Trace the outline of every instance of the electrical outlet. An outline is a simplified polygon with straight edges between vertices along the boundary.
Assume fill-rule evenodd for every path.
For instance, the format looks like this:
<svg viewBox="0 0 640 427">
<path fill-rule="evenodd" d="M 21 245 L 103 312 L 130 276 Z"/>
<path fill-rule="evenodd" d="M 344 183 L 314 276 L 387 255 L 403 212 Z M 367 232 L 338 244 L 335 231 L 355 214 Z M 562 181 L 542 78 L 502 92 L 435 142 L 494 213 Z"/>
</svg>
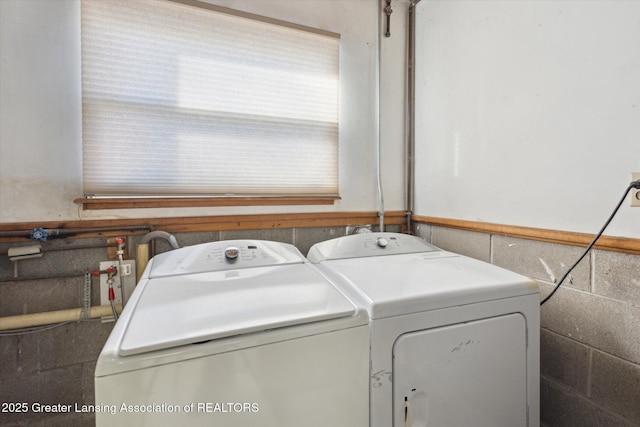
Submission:
<svg viewBox="0 0 640 427">
<path fill-rule="evenodd" d="M 640 189 L 631 189 L 630 194 L 631 202 L 631 206 L 634 207 L 640 207 Z M 640 180 L 640 172 L 636 172 L 638 173 L 632 173 L 631 176 L 631 181 L 633 181 Z"/>
<path fill-rule="evenodd" d="M 102 272 L 111 267 L 116 267 L 116 273 L 113 277 L 113 287 L 115 295 L 115 304 L 122 304 L 121 282 L 120 278 L 122 277 L 124 283 L 125 299 L 125 305 L 136 285 L 135 264 L 135 260 L 123 260 L 121 268 L 118 261 L 110 261 L 100 262 L 100 271 Z M 110 305 L 110 302 L 108 298 L 108 290 L 109 286 L 107 273 L 100 273 L 100 291 L 101 305 Z"/>
</svg>

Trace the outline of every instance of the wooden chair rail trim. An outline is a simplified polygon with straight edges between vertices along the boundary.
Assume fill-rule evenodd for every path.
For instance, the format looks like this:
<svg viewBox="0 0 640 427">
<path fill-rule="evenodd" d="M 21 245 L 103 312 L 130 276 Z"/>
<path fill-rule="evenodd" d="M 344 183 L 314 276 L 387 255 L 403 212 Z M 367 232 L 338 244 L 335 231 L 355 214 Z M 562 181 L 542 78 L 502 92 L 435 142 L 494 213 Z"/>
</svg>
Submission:
<svg viewBox="0 0 640 427">
<path fill-rule="evenodd" d="M 61 221 L 9 223 L 0 224 L 0 241 L 11 241 L 28 240 L 28 232 L 38 227 L 46 229 L 59 229 L 70 237 L 80 238 L 143 234 L 155 229 L 175 233 L 260 229 L 283 228 L 337 227 L 350 225 L 377 224 L 379 220 L 377 212 L 329 212 L 323 213 L 262 214 L 184 217 L 113 219 Z M 390 211 L 385 213 L 385 225 L 404 225 L 406 221 L 405 213 L 401 211 Z"/>
<path fill-rule="evenodd" d="M 66 230 L 76 238 L 102 236 L 115 236 L 125 234 L 143 234 L 154 229 L 167 231 L 171 233 L 283 228 L 337 227 L 346 225 L 377 224 L 379 219 L 376 212 L 329 212 L 320 213 L 266 214 L 210 216 L 87 220 L 34 222 L 6 223 L 0 225 L 0 241 L 23 241 L 27 238 L 16 235 L 23 232 L 27 233 L 37 227 Z M 462 220 L 414 215 L 411 222 L 416 223 L 458 229 L 568 245 L 585 247 L 590 243 L 594 236 L 590 234 L 517 226 Z M 604 235 L 600 238 L 595 247 L 600 249 L 635 254 L 640 254 L 640 239 Z M 399 211 L 385 212 L 385 224 L 405 226 L 407 218 L 405 212 Z"/>
<path fill-rule="evenodd" d="M 435 226 L 513 237 L 583 247 L 588 246 L 595 236 L 591 234 L 544 229 L 537 228 L 489 223 L 455 219 L 414 215 L 412 219 L 414 223 L 418 223 Z M 640 254 L 640 239 L 603 235 L 593 247 L 605 250 L 635 254 Z"/>
</svg>

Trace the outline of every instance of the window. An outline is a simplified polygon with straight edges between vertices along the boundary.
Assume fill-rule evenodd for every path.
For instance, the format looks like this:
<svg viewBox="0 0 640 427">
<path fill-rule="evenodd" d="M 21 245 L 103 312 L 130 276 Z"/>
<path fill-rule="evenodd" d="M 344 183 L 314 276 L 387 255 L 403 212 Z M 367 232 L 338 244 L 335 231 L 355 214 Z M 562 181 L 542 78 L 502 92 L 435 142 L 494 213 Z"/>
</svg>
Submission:
<svg viewBox="0 0 640 427">
<path fill-rule="evenodd" d="M 338 77 L 339 37 L 335 34 L 230 11 L 204 3 L 157 0 L 82 0 L 83 173 L 85 197 L 313 196 L 338 198 Z"/>
</svg>

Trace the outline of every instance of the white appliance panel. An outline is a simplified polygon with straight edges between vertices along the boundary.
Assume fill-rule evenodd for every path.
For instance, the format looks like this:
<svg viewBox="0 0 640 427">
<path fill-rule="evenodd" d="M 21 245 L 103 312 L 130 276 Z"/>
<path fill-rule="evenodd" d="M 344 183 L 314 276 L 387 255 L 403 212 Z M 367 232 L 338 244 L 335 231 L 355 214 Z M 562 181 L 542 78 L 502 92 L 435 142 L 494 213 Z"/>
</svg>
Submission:
<svg viewBox="0 0 640 427">
<path fill-rule="evenodd" d="M 513 427 L 527 427 L 527 363 L 526 322 L 521 314 L 515 313 L 498 317 L 403 334 L 398 339 L 393 347 L 393 374 L 394 426 L 413 427 L 458 427 L 463 426 L 486 427 L 506 426 Z"/>
<path fill-rule="evenodd" d="M 119 374 L 96 377 L 96 403 L 113 409 L 113 413 L 107 412 L 96 413 L 96 426 L 141 427 L 328 427 L 368 427 L 368 328 L 364 325 L 357 327 L 231 351 L 170 363 L 156 365 Z M 215 346 L 215 342 L 189 346 L 202 347 Z M 145 411 L 134 410 L 160 404 Z M 144 354 L 128 357 L 133 358 L 148 357 Z"/>
<path fill-rule="evenodd" d="M 429 244 L 423 240 L 414 236 L 397 233 L 364 233 L 334 239 L 318 243 L 311 248 L 307 257 L 311 262 L 316 263 L 328 260 L 334 260 L 356 258 L 375 257 L 400 254 L 432 252 L 441 251 L 436 247 Z"/>
<path fill-rule="evenodd" d="M 220 241 L 188 246 L 158 255 L 153 258 L 154 262 L 149 273 L 149 277 L 155 278 L 204 272 L 223 271 L 231 269 L 236 269 L 304 263 L 305 259 L 295 246 L 285 243 L 257 240 L 235 240 L 231 241 Z"/>
</svg>

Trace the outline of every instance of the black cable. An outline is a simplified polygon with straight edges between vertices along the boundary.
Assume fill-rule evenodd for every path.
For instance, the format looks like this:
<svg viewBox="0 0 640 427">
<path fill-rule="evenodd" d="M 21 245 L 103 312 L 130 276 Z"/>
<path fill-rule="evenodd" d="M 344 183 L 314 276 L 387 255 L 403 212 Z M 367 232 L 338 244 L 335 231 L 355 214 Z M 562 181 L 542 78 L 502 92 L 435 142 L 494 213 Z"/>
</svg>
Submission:
<svg viewBox="0 0 640 427">
<path fill-rule="evenodd" d="M 584 252 L 572 266 L 567 271 L 562 277 L 551 293 L 542 300 L 540 304 L 541 306 L 545 303 L 552 297 L 575 267 L 579 264 L 592 248 L 596 242 L 602 235 L 605 230 L 613 219 L 626 198 L 631 189 L 640 189 L 640 180 L 637 180 L 630 183 L 617 205 L 603 226 L 588 246 Z"/>
</svg>

